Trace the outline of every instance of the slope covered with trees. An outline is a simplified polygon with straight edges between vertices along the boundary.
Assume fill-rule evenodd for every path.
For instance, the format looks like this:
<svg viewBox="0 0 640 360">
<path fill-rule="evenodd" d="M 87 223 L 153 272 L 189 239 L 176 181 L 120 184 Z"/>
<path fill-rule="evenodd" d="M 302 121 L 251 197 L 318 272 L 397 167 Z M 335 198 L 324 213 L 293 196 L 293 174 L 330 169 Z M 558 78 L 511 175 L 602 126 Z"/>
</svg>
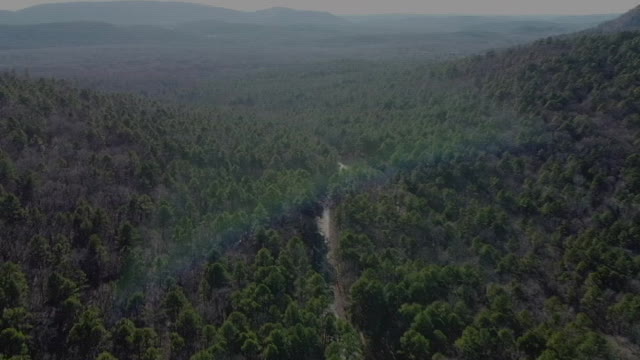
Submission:
<svg viewBox="0 0 640 360">
<path fill-rule="evenodd" d="M 6 278 L 3 329 L 6 356 L 93 358 L 106 351 L 116 357 L 165 358 L 213 357 L 227 354 L 271 358 L 340 358 L 345 350 L 357 356 L 363 352 L 360 338 L 351 326 L 336 319 L 329 309 L 329 274 L 324 261 L 324 247 L 314 223 L 318 202 L 329 188 L 337 194 L 368 179 L 376 182 L 379 172 L 366 164 L 381 164 L 414 151 L 414 158 L 406 157 L 406 167 L 417 161 L 424 150 L 417 151 L 417 144 L 407 148 L 407 138 L 416 144 L 439 141 L 438 134 L 449 134 L 448 146 L 464 142 L 486 142 L 505 126 L 505 117 L 487 115 L 497 110 L 467 91 L 440 92 L 437 85 L 423 86 L 422 80 L 412 80 L 416 91 L 405 99 L 397 86 L 376 87 L 360 102 L 347 102 L 329 86 L 322 97 L 298 107 L 281 106 L 275 95 L 271 110 L 246 107 L 191 110 L 126 95 L 104 95 L 72 88 L 63 82 L 22 79 L 10 73 L 2 76 L 2 254 Z M 363 164 L 352 178 L 336 178 L 338 159 L 349 154 Z M 399 84 L 420 73 L 387 70 L 374 82 L 385 83 L 390 78 Z M 362 88 L 358 81 L 341 90 L 345 94 Z M 388 135 L 380 152 L 377 141 Z M 415 125 L 424 126 L 424 131 L 414 133 Z M 420 99 L 430 99 L 429 111 Z M 372 122 L 380 123 L 377 131 L 369 126 Z M 446 108 L 454 109 L 444 118 Z"/>
<path fill-rule="evenodd" d="M 253 227 L 269 222 L 269 214 L 286 212 L 308 203 L 316 191 L 314 178 L 331 171 L 335 162 L 330 148 L 284 124 L 256 122 L 237 114 L 192 112 L 129 96 L 106 96 L 70 88 L 66 84 L 41 80 L 24 80 L 7 73 L 0 78 L 2 146 L 0 192 L 2 235 L 0 252 L 2 260 L 2 353 L 9 357 L 29 354 L 35 357 L 90 358 L 123 342 L 113 339 L 116 324 L 136 327 L 122 320 L 130 318 L 141 328 L 142 347 L 166 345 L 173 334 L 152 328 L 167 322 L 162 313 L 166 289 L 173 289 L 171 276 L 190 282 L 196 291 L 206 266 L 214 284 L 203 283 L 209 298 L 219 292 L 231 296 L 226 284 L 226 268 L 217 262 L 216 250 L 237 242 Z M 223 302 L 205 320 L 222 319 L 230 303 Z M 190 335 L 185 354 L 192 353 L 200 343 Z M 181 307 L 170 320 L 177 322 Z M 193 300 L 201 292 L 189 292 Z M 148 349 L 139 348 L 141 356 Z"/>
<path fill-rule="evenodd" d="M 612 33 L 624 31 L 635 31 L 640 30 L 640 5 L 625 14 L 615 19 L 606 22 L 596 27 L 596 31 L 607 33 Z"/>
<path fill-rule="evenodd" d="M 514 137 L 511 144 L 492 150 L 470 146 L 452 156 L 423 164 L 369 193 L 352 195 L 340 204 L 341 254 L 355 280 L 351 289 L 352 302 L 351 313 L 355 325 L 369 337 L 370 357 L 497 359 L 633 359 L 639 355 L 638 280 L 640 264 L 637 229 L 638 213 L 636 178 L 638 131 L 637 85 L 640 78 L 638 60 L 640 37 L 636 32 L 611 35 L 545 40 L 530 46 L 444 66 L 442 77 L 473 79 L 482 91 L 529 114 L 542 126 L 532 133 Z"/>
</svg>

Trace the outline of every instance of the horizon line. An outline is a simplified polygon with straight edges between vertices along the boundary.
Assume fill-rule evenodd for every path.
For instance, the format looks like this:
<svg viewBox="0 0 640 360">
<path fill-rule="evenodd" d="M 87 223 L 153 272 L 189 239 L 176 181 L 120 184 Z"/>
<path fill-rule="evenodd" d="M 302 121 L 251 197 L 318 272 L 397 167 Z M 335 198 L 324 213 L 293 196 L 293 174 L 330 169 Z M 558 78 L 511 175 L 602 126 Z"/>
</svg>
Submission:
<svg viewBox="0 0 640 360">
<path fill-rule="evenodd" d="M 574 12 L 540 13 L 519 13 L 515 12 L 503 13 L 481 12 L 472 13 L 456 12 L 374 12 L 370 13 L 352 12 L 334 12 L 326 10 L 311 10 L 303 8 L 276 6 L 252 9 L 251 10 L 205 4 L 196 2 L 173 0 L 126 0 L 122 1 L 110 0 L 102 0 L 100 1 L 76 1 L 54 2 L 33 5 L 15 9 L 4 8 L 0 7 L 0 11 L 19 12 L 31 8 L 50 5 L 77 4 L 123 3 L 132 2 L 166 3 L 185 4 L 214 8 L 219 8 L 244 12 L 256 12 L 264 10 L 275 9 L 280 8 L 301 11 L 326 12 L 336 16 L 370 17 L 381 16 L 467 16 L 471 17 L 475 16 L 480 17 L 492 16 L 501 17 L 531 17 L 554 16 L 596 16 L 619 15 L 625 12 L 616 11 L 608 12 Z"/>
</svg>

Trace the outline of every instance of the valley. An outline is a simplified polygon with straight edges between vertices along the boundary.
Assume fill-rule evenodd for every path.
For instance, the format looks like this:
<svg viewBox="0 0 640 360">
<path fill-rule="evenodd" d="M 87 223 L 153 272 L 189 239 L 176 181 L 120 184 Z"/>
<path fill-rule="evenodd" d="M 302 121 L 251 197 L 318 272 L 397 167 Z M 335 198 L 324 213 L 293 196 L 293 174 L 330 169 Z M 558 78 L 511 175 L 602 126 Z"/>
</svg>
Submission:
<svg viewBox="0 0 640 360">
<path fill-rule="evenodd" d="M 238 11 L 196 4 L 127 1 L 44 5 L 0 15 L 0 359 L 198 360 L 377 359 L 632 360 L 640 353 L 640 91 L 640 7 L 621 15 L 549 16 L 370 15 L 352 16 L 277 8 L 260 11 Z"/>
</svg>

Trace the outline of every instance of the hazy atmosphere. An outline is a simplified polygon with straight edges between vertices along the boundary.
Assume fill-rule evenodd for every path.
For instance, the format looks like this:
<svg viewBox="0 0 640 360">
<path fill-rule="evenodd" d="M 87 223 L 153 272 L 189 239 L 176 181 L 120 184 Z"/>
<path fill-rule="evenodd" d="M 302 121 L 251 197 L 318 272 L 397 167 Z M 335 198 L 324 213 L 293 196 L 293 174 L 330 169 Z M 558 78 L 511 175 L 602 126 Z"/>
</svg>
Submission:
<svg viewBox="0 0 640 360">
<path fill-rule="evenodd" d="M 538 1 L 518 0 L 479 0 L 475 1 L 461 0 L 399 0 L 395 1 L 379 0 L 195 0 L 191 2 L 242 10 L 256 10 L 273 7 L 288 7 L 298 9 L 326 11 L 341 14 L 409 13 L 420 13 L 443 14 L 449 13 L 470 14 L 598 14 L 623 12 L 636 5 L 638 1 L 630 0 L 614 0 L 610 1 L 594 0 L 542 0 Z M 0 0 L 0 9 L 15 10 L 39 4 L 55 2 L 84 2 L 88 1 L 7 0 Z"/>
<path fill-rule="evenodd" d="M 0 360 L 640 360 L 640 0 L 253 0 L 119 1 L 0 0 Z"/>
</svg>

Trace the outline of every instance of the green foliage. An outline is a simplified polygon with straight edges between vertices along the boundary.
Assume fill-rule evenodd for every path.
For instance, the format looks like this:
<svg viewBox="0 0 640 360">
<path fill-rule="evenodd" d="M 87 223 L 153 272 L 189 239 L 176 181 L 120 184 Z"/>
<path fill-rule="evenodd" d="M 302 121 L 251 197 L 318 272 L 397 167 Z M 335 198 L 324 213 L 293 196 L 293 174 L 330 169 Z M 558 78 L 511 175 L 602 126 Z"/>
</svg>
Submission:
<svg viewBox="0 0 640 360">
<path fill-rule="evenodd" d="M 70 329 L 67 339 L 67 344 L 69 347 L 69 351 L 74 357 L 82 359 L 95 357 L 101 349 L 105 348 L 105 343 L 110 335 L 107 329 L 105 328 L 100 310 L 94 307 L 91 307 L 82 312 L 77 320 Z"/>
<path fill-rule="evenodd" d="M 27 299 L 28 293 L 28 286 L 27 279 L 25 275 L 17 264 L 9 262 L 0 264 L 0 309 L 3 309 L 11 307 L 18 307 L 24 305 Z"/>
<path fill-rule="evenodd" d="M 609 336 L 640 344 L 640 301 L 636 294 L 640 268 L 638 99 L 640 34 L 627 33 L 545 40 L 529 46 L 441 65 L 325 64 L 316 69 L 262 74 L 249 82 L 235 81 L 222 95 L 213 88 L 191 89 L 220 107 L 191 109 L 129 95 L 103 95 L 51 80 L 24 80 L 13 74 L 0 75 L 0 222 L 2 229 L 0 251 L 0 346 L 3 359 L 38 357 L 89 359 L 342 359 L 385 358 L 408 359 L 611 359 L 615 350 L 608 343 Z M 337 236 L 328 244 L 321 240 L 314 223 L 320 203 L 330 207 Z M 342 293 L 349 311 L 344 320 L 333 315 L 331 284 Z M 327 269 L 327 245 L 340 266 Z"/>
<path fill-rule="evenodd" d="M 108 352 L 101 352 L 96 359 L 97 360 L 118 360 L 117 358 Z"/>
<path fill-rule="evenodd" d="M 336 336 L 332 342 L 327 346 L 324 355 L 327 360 L 337 360 L 341 359 L 350 360 L 360 360 L 364 359 L 363 345 L 361 342 L 360 337 L 356 330 L 349 324 L 341 320 L 338 320 L 336 332 Z"/>
</svg>

